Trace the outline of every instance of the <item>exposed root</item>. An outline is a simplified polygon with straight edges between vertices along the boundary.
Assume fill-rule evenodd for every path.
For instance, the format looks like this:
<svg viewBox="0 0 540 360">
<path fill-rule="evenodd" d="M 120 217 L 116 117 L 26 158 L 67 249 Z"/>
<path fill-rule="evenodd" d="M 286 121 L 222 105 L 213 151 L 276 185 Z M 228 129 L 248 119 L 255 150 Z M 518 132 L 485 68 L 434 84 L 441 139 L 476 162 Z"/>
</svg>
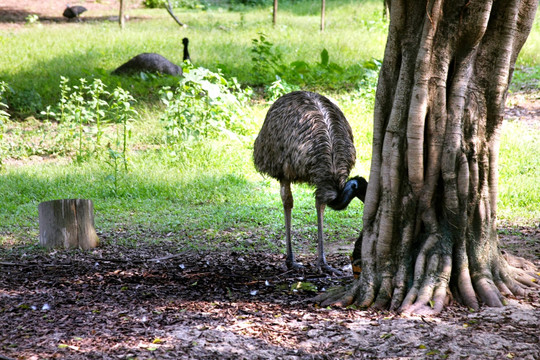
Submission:
<svg viewBox="0 0 540 360">
<path fill-rule="evenodd" d="M 321 307 L 334 306 L 342 307 L 346 307 L 353 304 L 360 285 L 360 281 L 355 280 L 351 287 L 344 286 L 337 288 L 321 294 L 312 299 L 314 303 L 319 303 Z"/>
<path fill-rule="evenodd" d="M 400 284 L 393 283 L 391 278 L 385 278 L 379 281 L 375 281 L 365 272 L 349 286 L 345 286 L 320 295 L 313 299 L 323 307 L 330 306 L 344 307 L 355 304 L 360 307 L 371 307 L 375 309 L 385 309 L 389 308 L 405 314 L 434 315 L 440 313 L 453 297 L 460 300 L 468 307 L 478 310 L 480 302 L 492 307 L 500 307 L 506 304 L 505 296 L 525 296 L 528 289 L 540 289 L 540 274 L 533 263 L 521 258 L 498 252 L 487 267 L 477 267 L 473 269 L 464 266 L 458 271 L 452 272 L 452 254 L 433 251 L 444 247 L 431 244 L 418 253 L 414 267 L 413 282 L 410 286 L 404 299 L 400 296 Z M 455 283 L 454 295 L 450 290 L 450 282 Z M 455 280 L 451 281 L 453 275 Z"/>
</svg>

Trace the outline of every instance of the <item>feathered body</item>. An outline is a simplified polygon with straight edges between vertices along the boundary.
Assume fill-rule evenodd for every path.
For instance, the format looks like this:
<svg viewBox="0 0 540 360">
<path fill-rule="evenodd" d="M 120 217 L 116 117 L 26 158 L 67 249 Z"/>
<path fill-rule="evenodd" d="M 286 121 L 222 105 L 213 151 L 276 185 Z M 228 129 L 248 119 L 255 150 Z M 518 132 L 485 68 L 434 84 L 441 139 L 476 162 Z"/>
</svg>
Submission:
<svg viewBox="0 0 540 360">
<path fill-rule="evenodd" d="M 119 75 L 127 74 L 127 75 L 140 72 L 148 72 L 152 73 L 157 72 L 164 74 L 173 75 L 173 76 L 182 75 L 183 71 L 181 67 L 173 63 L 163 56 L 156 53 L 141 53 L 119 67 L 112 72 L 112 74 Z M 183 47 L 183 60 L 190 60 L 188 48 L 189 41 L 186 37 L 182 39 Z"/>
<path fill-rule="evenodd" d="M 182 68 L 168 60 L 164 56 L 154 53 L 141 53 L 111 72 L 116 75 L 125 74 L 130 74 L 140 72 L 157 72 L 174 76 L 182 74 Z"/>
<path fill-rule="evenodd" d="M 305 91 L 297 91 L 285 95 L 277 100 L 270 108 L 254 145 L 254 162 L 258 171 L 280 180 L 287 180 L 292 183 L 303 182 L 316 187 L 315 196 L 320 203 L 330 205 L 336 199 L 343 189 L 350 172 L 356 161 L 356 153 L 353 141 L 353 134 L 350 126 L 341 110 L 327 98 L 319 94 Z"/>
<path fill-rule="evenodd" d="M 79 15 L 87 10 L 85 7 L 77 5 L 78 6 L 71 6 L 67 5 L 63 13 L 63 16 L 69 19 L 71 19 L 79 17 Z"/>
<path fill-rule="evenodd" d="M 343 210 L 355 196 L 364 201 L 367 187 L 366 179 L 358 177 L 348 180 L 347 179 L 356 159 L 352 130 L 343 113 L 333 102 L 320 94 L 304 91 L 297 91 L 285 95 L 278 99 L 270 108 L 254 145 L 254 163 L 257 170 L 280 181 L 281 193 L 285 216 L 287 255 L 286 264 L 290 267 L 302 267 L 295 262 L 291 242 L 291 211 L 293 207 L 293 198 L 290 187 L 290 183 L 308 183 L 316 188 L 315 192 L 318 224 L 318 247 L 317 265 L 320 269 L 333 273 L 340 273 L 326 264 L 323 246 L 323 215 L 326 204 L 336 210 Z"/>
</svg>

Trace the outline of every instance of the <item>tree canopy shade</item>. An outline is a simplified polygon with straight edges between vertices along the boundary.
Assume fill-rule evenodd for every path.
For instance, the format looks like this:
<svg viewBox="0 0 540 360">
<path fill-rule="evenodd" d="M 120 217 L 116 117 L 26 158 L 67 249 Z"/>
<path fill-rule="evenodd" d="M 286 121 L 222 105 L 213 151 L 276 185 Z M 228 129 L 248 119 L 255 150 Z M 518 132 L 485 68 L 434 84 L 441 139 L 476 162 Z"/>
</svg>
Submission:
<svg viewBox="0 0 540 360">
<path fill-rule="evenodd" d="M 374 131 L 370 177 L 363 218 L 364 229 L 356 245 L 356 261 L 361 263 L 362 273 L 351 287 L 329 294 L 323 294 L 318 300 L 324 304 L 371 306 L 416 313 L 440 312 L 451 296 L 467 306 L 476 309 L 483 303 L 492 306 L 504 305 L 504 295 L 523 295 L 528 287 L 538 287 L 538 277 L 531 265 L 499 250 L 496 220 L 499 142 L 506 96 L 517 56 L 531 29 L 538 4 L 538 0 L 429 0 L 425 2 L 413 0 L 395 0 L 389 2 L 390 18 L 389 32 L 377 90 L 374 118 Z"/>
</svg>

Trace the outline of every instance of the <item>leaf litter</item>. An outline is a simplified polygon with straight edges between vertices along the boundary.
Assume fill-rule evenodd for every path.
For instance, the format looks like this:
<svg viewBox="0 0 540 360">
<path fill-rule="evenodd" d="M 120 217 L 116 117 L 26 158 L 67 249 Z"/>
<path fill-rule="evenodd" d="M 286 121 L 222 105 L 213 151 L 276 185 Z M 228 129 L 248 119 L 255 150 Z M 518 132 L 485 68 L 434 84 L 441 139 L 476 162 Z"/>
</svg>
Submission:
<svg viewBox="0 0 540 360">
<path fill-rule="evenodd" d="M 318 307 L 309 300 L 318 292 L 353 281 L 350 270 L 342 277 L 329 277 L 319 274 L 311 265 L 315 260 L 314 255 L 298 255 L 299 260 L 307 265 L 304 271 L 287 271 L 282 254 L 251 251 L 180 251 L 177 244 L 166 239 L 150 244 L 141 235 L 136 246 L 127 246 L 112 237 L 125 236 L 124 232 L 109 236 L 100 247 L 92 251 L 44 251 L 23 247 L 0 250 L 0 358 L 17 359 L 339 359 L 356 358 L 371 359 L 462 358 L 485 359 L 499 358 L 540 359 L 540 295 L 533 291 L 524 299 L 508 299 L 509 306 L 502 308 L 483 308 L 478 312 L 472 312 L 454 303 L 437 317 L 408 317 L 381 311 Z M 516 231 L 529 240 L 522 242 L 521 251 L 539 266 L 540 229 L 522 228 L 504 236 L 512 252 L 517 248 Z M 348 257 L 344 254 L 330 254 L 327 259 L 334 268 L 347 269 Z"/>
</svg>

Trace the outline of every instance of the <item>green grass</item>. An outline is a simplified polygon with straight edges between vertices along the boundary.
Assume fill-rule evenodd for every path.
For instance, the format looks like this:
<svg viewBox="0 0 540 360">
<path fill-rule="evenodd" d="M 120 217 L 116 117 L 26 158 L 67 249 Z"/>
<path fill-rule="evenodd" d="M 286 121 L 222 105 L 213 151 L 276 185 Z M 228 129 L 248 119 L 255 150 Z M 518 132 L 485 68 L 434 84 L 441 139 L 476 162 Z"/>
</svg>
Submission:
<svg viewBox="0 0 540 360">
<path fill-rule="evenodd" d="M 278 182 L 260 176 L 253 167 L 251 159 L 253 141 L 269 106 L 257 98 L 247 109 L 246 124 L 249 134 L 240 140 L 218 139 L 190 146 L 180 161 L 160 149 L 165 130 L 158 120 L 164 107 L 158 102 L 157 91 L 164 85 L 171 85 L 177 82 L 166 77 L 144 79 L 112 77 L 109 72 L 135 54 L 146 51 L 159 52 L 174 62 L 181 62 L 181 38 L 187 36 L 190 40 L 193 63 L 213 70 L 222 69 L 226 77 L 235 76 L 244 84 L 252 84 L 251 41 L 262 31 L 282 54 L 285 64 L 299 59 L 311 64 L 319 63 L 321 50 L 327 49 L 333 62 L 344 68 L 349 68 L 373 58 L 382 59 L 387 24 L 382 21 L 382 6 L 380 1 L 335 0 L 328 3 L 326 33 L 319 34 L 319 1 L 280 2 L 278 26 L 272 29 L 270 8 L 211 9 L 207 11 L 176 10 L 178 17 L 190 25 L 187 29 L 180 29 L 162 9 L 132 11 L 132 17 L 146 16 L 151 19 L 129 21 L 124 31 L 120 31 L 116 23 L 81 23 L 35 26 L 0 34 L 0 77 L 14 88 L 21 110 L 20 117 L 34 114 L 32 108 L 40 100 L 39 110 L 58 101 L 60 75 L 73 79 L 99 77 L 111 90 L 118 85 L 132 92 L 138 98 L 137 109 L 141 115 L 132 128 L 129 172 L 122 171 L 117 193 L 110 179 L 112 169 L 100 155 L 80 164 L 67 161 L 35 161 L 27 159 L 29 151 L 17 150 L 25 165 L 6 165 L 1 174 L 0 245 L 32 244 L 37 241 L 38 223 L 37 206 L 40 202 L 60 198 L 88 198 L 94 200 L 97 228 L 104 233 L 128 232 L 124 240 L 142 233 L 149 242 L 171 237 L 184 245 L 214 248 L 256 246 L 260 249 L 283 249 L 283 217 Z M 540 218 L 540 134 L 519 123 L 508 123 L 503 133 L 500 158 L 499 218 L 510 223 L 533 224 Z M 373 98 L 354 90 L 345 91 L 336 83 L 336 91 L 321 90 L 337 100 L 353 127 L 358 161 L 353 173 L 368 177 L 371 154 Z M 313 190 L 305 186 L 294 186 L 293 232 L 295 236 L 311 246 L 315 246 L 316 224 Z M 325 233 L 330 241 L 339 241 L 356 236 L 361 225 L 362 205 L 357 200 L 344 212 L 325 212 Z M 539 68 L 540 29 L 537 22 L 519 60 L 514 79 L 518 84 L 533 84 Z M 9 124 L 21 145 L 39 144 L 39 138 L 50 136 L 46 131 L 37 132 L 38 124 L 34 119 Z"/>
<path fill-rule="evenodd" d="M 502 134 L 499 165 L 499 201 L 498 215 L 500 219 L 516 223 L 529 224 L 537 226 L 540 217 L 540 133 L 537 126 L 533 128 L 518 122 L 506 122 Z"/>
<path fill-rule="evenodd" d="M 0 211 L 0 243 L 33 242 L 37 236 L 37 206 L 40 202 L 60 198 L 88 198 L 94 201 L 97 228 L 105 232 L 121 229 L 149 228 L 159 233 L 190 233 L 192 237 L 202 236 L 206 239 L 217 233 L 224 242 L 230 237 L 247 236 L 242 234 L 255 232 L 262 242 L 261 247 L 271 247 L 283 238 L 283 214 L 278 182 L 263 177 L 255 171 L 251 159 L 253 139 L 257 133 L 254 129 L 252 134 L 241 141 L 216 140 L 194 145 L 180 161 L 158 150 L 132 151 L 130 171 L 121 175 L 117 197 L 113 191 L 113 184 L 107 178 L 113 170 L 99 158 L 82 164 L 54 162 L 20 166 L 8 166 L 2 175 L 0 193 L 4 194 L 4 205 Z M 356 133 L 359 157 L 355 173 L 368 176 L 371 132 L 362 130 L 370 127 L 371 106 L 361 99 L 343 101 L 337 96 Z M 293 225 L 296 237 L 313 240 L 316 233 L 316 214 L 314 204 L 313 189 L 298 184 L 293 190 L 295 201 Z M 356 200 L 345 212 L 326 211 L 326 234 L 329 241 L 341 240 L 355 236 L 361 223 L 362 205 Z M 135 147 L 142 147 L 148 136 L 160 138 L 158 119 L 146 119 L 147 123 L 140 122 L 134 125 L 135 133 L 154 133 L 146 136 L 135 135 Z M 267 105 L 254 106 L 249 116 L 253 122 L 253 129 L 260 128 Z M 217 242 L 206 244 L 200 246 L 218 247 L 223 244 Z M 231 228 L 233 235 L 223 237 Z"/>
<path fill-rule="evenodd" d="M 328 49 L 330 61 L 346 68 L 372 58 L 382 58 L 384 48 L 386 23 L 382 21 L 382 6 L 375 0 L 363 2 L 361 7 L 351 1 L 337 1 L 328 7 L 327 22 L 327 31 L 320 35 L 318 31 L 319 21 L 318 8 L 313 2 L 303 1 L 293 7 L 284 2 L 280 9 L 278 26 L 272 28 L 270 8 L 249 8 L 245 11 L 231 11 L 221 8 L 205 11 L 176 10 L 177 16 L 190 26 L 186 29 L 180 29 L 163 9 L 133 10 L 131 17 L 151 16 L 151 19 L 129 21 L 123 32 L 115 22 L 91 23 L 77 23 L 30 27 L 17 31 L 0 34 L 0 42 L 3 50 L 0 54 L 0 78 L 14 86 L 22 98 L 21 102 L 31 102 L 36 93 L 41 97 L 43 106 L 54 104 L 58 96 L 58 83 L 61 75 L 73 79 L 99 77 L 110 87 L 119 85 L 129 89 L 139 97 L 156 100 L 156 87 L 172 80 L 165 78 L 149 81 L 109 76 L 110 71 L 140 52 L 158 52 L 176 64 L 182 62 L 182 48 L 181 39 L 185 36 L 190 39 L 190 52 L 193 63 L 213 70 L 222 69 L 226 75 L 237 77 L 243 84 L 252 82 L 251 40 L 257 37 L 259 32 L 265 32 L 269 39 L 282 54 L 284 63 L 301 60 L 311 63 L 319 62 L 321 50 Z"/>
</svg>

